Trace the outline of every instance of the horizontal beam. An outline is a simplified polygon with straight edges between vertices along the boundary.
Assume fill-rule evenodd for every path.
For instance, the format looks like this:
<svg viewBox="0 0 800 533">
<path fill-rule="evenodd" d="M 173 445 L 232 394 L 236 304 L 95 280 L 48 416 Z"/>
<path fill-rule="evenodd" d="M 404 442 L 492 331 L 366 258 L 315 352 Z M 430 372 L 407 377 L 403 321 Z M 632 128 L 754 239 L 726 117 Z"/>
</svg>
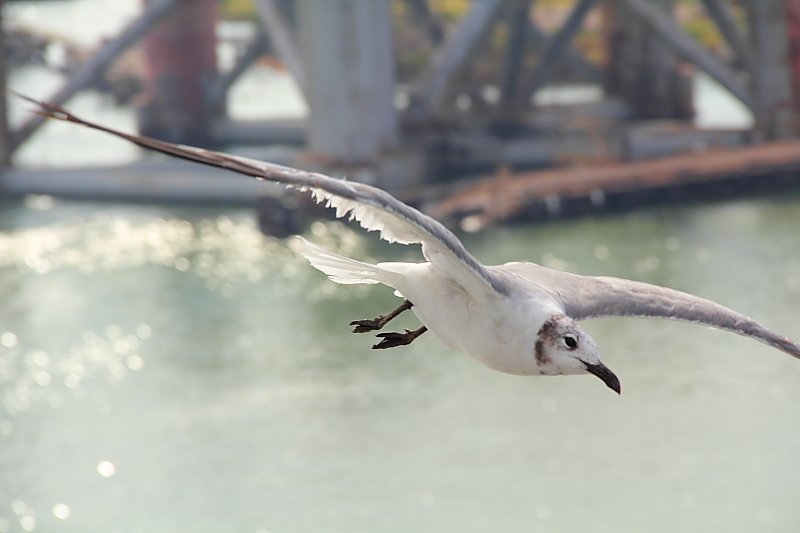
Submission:
<svg viewBox="0 0 800 533">
<path fill-rule="evenodd" d="M 277 196 L 283 192 L 272 183 L 247 179 L 232 179 L 227 171 L 202 167 L 189 162 L 143 161 L 129 166 L 64 169 L 5 169 L 0 184 L 0 196 L 15 197 L 31 194 L 46 194 L 64 198 L 88 199 L 105 201 L 184 202 L 195 204 L 199 202 L 244 205 L 255 205 L 262 196 Z M 288 165 L 292 161 L 282 161 Z"/>
</svg>

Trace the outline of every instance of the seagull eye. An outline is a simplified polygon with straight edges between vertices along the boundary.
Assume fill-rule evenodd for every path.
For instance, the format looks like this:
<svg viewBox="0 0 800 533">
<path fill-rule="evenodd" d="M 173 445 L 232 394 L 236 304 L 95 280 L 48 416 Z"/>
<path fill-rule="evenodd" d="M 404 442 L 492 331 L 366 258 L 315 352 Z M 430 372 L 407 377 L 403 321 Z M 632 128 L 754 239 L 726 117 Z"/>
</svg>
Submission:
<svg viewBox="0 0 800 533">
<path fill-rule="evenodd" d="M 577 343 L 578 345 L 576 338 L 572 335 L 566 335 L 562 338 L 566 346 L 571 350 L 577 348 Z"/>
</svg>

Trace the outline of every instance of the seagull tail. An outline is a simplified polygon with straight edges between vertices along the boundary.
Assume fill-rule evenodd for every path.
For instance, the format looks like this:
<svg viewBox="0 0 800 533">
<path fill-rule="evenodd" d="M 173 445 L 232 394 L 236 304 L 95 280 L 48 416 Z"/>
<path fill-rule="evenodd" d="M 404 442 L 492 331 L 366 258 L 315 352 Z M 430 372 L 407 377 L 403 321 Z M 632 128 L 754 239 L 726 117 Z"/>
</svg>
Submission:
<svg viewBox="0 0 800 533">
<path fill-rule="evenodd" d="M 312 266 L 328 275 L 332 281 L 342 284 L 372 284 L 383 283 L 389 285 L 387 277 L 390 273 L 375 265 L 365 263 L 339 255 L 312 243 L 303 238 L 298 236 L 301 250 L 300 254 L 310 261 Z"/>
</svg>

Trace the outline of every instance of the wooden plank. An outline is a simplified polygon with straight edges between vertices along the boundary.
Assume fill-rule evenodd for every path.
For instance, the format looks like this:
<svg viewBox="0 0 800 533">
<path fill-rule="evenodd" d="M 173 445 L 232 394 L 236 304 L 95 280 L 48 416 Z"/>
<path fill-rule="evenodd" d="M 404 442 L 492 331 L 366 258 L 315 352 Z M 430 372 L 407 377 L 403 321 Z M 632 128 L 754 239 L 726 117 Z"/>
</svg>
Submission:
<svg viewBox="0 0 800 533">
<path fill-rule="evenodd" d="M 782 141 L 728 151 L 723 150 L 701 154 L 685 155 L 631 163 L 609 163 L 510 175 L 502 174 L 469 187 L 428 209 L 427 214 L 439 219 L 450 219 L 468 214 L 478 214 L 484 223 L 502 221 L 522 211 L 532 202 L 549 198 L 581 197 L 614 192 L 651 189 L 665 186 L 690 183 L 712 182 L 732 177 L 753 175 L 769 171 L 780 172 L 800 170 L 800 141 Z"/>
</svg>

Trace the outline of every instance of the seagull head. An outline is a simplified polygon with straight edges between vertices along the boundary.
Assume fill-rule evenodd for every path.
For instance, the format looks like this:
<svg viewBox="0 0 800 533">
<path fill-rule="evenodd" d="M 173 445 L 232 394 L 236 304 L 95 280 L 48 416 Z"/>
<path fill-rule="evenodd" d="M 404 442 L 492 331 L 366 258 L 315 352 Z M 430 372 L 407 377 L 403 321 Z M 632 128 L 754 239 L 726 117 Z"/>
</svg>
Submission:
<svg viewBox="0 0 800 533">
<path fill-rule="evenodd" d="M 535 347 L 536 362 L 542 374 L 551 375 L 569 375 L 590 373 L 598 377 L 610 388 L 619 394 L 621 390 L 620 382 L 616 375 L 601 362 L 596 344 L 589 334 L 571 318 L 561 313 L 553 313 L 544 323 L 538 331 Z"/>
</svg>

